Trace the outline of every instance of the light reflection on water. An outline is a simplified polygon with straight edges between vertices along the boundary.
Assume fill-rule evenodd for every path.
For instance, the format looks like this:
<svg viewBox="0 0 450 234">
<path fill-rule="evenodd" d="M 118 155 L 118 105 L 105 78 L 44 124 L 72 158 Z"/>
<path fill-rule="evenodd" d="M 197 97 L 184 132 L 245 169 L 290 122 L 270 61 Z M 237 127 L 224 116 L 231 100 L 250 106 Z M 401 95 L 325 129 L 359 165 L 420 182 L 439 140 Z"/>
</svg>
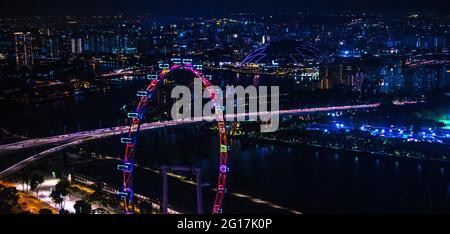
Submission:
<svg viewBox="0 0 450 234">
<path fill-rule="evenodd" d="M 375 156 L 368 154 L 319 149 L 310 147 L 269 145 L 234 139 L 231 145 L 229 187 L 230 192 L 246 194 L 304 212 L 356 212 L 360 213 L 381 212 L 395 213 L 400 212 L 440 212 L 448 211 L 447 190 L 449 179 L 448 170 L 449 164 L 397 158 L 393 160 L 383 156 Z M 204 179 L 211 184 L 216 184 L 218 144 L 215 134 L 209 135 L 193 135 L 186 129 L 179 129 L 169 137 L 170 141 L 164 140 L 164 130 L 158 130 L 158 137 L 149 142 L 140 144 L 136 157 L 140 164 L 149 165 L 156 168 L 161 164 L 173 164 L 192 165 L 200 167 L 204 170 Z M 115 142 L 111 138 L 110 142 L 99 143 L 100 149 L 117 150 L 110 147 Z M 434 203 L 430 203 L 427 197 L 431 197 Z M 140 139 L 148 137 L 143 133 Z M 147 133 L 151 135 L 157 133 Z"/>
</svg>

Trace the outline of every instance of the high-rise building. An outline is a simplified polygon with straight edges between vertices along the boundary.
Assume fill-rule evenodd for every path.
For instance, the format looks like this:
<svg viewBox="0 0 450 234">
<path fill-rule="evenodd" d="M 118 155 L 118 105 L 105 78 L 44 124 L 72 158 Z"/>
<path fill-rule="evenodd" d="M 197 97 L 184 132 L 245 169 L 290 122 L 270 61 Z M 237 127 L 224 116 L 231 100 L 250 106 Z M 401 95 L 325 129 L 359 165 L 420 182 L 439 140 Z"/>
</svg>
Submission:
<svg viewBox="0 0 450 234">
<path fill-rule="evenodd" d="M 409 92 L 418 93 L 422 93 L 431 91 L 437 88 L 438 86 L 438 77 L 439 75 L 437 69 L 429 67 L 420 67 L 411 71 L 408 75 L 408 86 L 407 88 Z"/>
<path fill-rule="evenodd" d="M 450 86 L 450 70 L 444 65 L 439 65 L 437 69 L 438 71 L 438 88 L 449 88 Z"/>
<path fill-rule="evenodd" d="M 82 53 L 83 51 L 83 46 L 82 39 L 80 38 L 72 38 L 71 41 L 71 52 L 77 54 Z"/>
<path fill-rule="evenodd" d="M 330 84 L 330 80 L 326 78 L 325 79 L 321 79 L 320 82 L 320 89 L 327 89 L 325 90 L 331 89 Z"/>
<path fill-rule="evenodd" d="M 15 46 L 15 52 L 17 69 L 21 69 L 25 67 L 29 67 L 32 66 L 33 62 L 32 45 L 32 40 L 31 33 L 29 32 L 15 32 L 14 34 Z"/>
<path fill-rule="evenodd" d="M 362 86 L 363 82 L 367 75 L 360 71 L 358 71 L 354 72 L 352 71 L 347 74 L 346 75 L 346 86 L 358 91 L 361 91 Z"/>
<path fill-rule="evenodd" d="M 5 54 L 1 54 L 0 52 L 0 69 L 5 66 L 7 66 L 7 56 Z"/>
<path fill-rule="evenodd" d="M 47 56 L 50 58 L 58 58 L 59 56 L 59 46 L 58 41 L 59 41 L 57 37 L 49 37 L 47 38 L 46 39 L 46 44 Z"/>
<path fill-rule="evenodd" d="M 261 40 L 261 44 L 265 44 L 271 41 L 269 36 L 267 35 L 263 35 Z"/>
<path fill-rule="evenodd" d="M 404 77 L 403 78 L 402 68 L 399 63 L 395 63 L 391 64 L 385 65 L 379 68 L 379 75 L 381 79 L 382 82 L 379 84 L 381 85 L 380 90 L 383 93 L 395 93 L 403 90 L 405 86 Z"/>
</svg>

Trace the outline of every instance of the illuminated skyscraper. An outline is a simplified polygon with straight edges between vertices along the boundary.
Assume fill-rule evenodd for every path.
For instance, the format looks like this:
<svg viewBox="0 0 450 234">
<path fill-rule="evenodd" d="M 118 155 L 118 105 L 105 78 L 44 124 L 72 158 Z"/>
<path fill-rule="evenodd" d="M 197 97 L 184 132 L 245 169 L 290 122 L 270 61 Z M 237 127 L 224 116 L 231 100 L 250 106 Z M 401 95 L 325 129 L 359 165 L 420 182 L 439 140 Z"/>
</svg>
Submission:
<svg viewBox="0 0 450 234">
<path fill-rule="evenodd" d="M 33 62 L 32 45 L 31 41 L 32 41 L 31 33 L 29 32 L 14 32 L 15 46 L 16 61 L 17 69 L 20 69 L 19 70 L 25 67 L 29 67 L 32 66 Z"/>
<path fill-rule="evenodd" d="M 72 38 L 71 41 L 71 52 L 75 54 L 78 54 L 83 52 L 83 48 L 82 39 L 80 38 Z"/>
<path fill-rule="evenodd" d="M 395 63 L 393 64 L 388 64 L 381 67 L 380 67 L 379 71 L 379 75 L 382 80 L 380 90 L 383 93 L 393 93 L 398 92 L 403 90 L 405 86 L 405 80 L 403 75 L 402 68 L 399 63 Z"/>
</svg>

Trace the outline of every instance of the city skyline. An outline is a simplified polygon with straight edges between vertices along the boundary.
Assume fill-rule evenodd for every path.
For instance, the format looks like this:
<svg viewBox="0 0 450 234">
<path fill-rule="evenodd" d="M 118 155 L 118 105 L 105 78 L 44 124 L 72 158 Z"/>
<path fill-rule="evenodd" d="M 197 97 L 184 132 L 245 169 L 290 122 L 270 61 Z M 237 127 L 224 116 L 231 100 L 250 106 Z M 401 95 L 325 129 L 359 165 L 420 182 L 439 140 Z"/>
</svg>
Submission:
<svg viewBox="0 0 450 234">
<path fill-rule="evenodd" d="M 0 16 L 15 17 L 31 16 L 70 15 L 86 16 L 97 15 L 124 15 L 143 14 L 150 13 L 158 16 L 209 17 L 220 17 L 234 13 L 243 13 L 274 14 L 301 12 L 328 13 L 337 13 L 348 10 L 380 13 L 407 12 L 405 11 L 418 12 L 424 12 L 447 13 L 450 9 L 448 2 L 441 0 L 432 0 L 428 1 L 418 0 L 413 1 L 401 0 L 390 1 L 386 0 L 365 2 L 354 0 L 343 0 L 337 1 L 329 0 L 307 1 L 295 1 L 281 0 L 276 2 L 270 1 L 259 1 L 253 0 L 243 1 L 233 0 L 223 3 L 214 1 L 198 0 L 194 0 L 187 3 L 181 0 L 176 0 L 169 3 L 160 0 L 148 2 L 139 0 L 124 1 L 118 0 L 107 1 L 103 0 L 98 1 L 76 0 L 63 1 L 47 0 L 37 2 L 31 0 L 19 1 L 21 2 L 9 1 L 3 1 L 0 5 Z"/>
<path fill-rule="evenodd" d="M 352 0 L 285 1 L 170 1 L 65 1 L 45 0 L 33 3 L 26 2 L 2 2 L 0 10 L 0 187 L 0 214 L 130 214 L 131 219 L 145 213 L 144 220 L 159 214 L 168 219 L 181 219 L 186 214 L 257 214 L 263 217 L 255 227 L 262 229 L 280 222 L 271 219 L 273 214 L 288 214 L 301 217 L 312 214 L 448 214 L 450 210 L 450 16 L 445 3 L 438 1 L 379 1 L 368 3 Z M 178 229 L 193 228 L 194 221 L 183 219 Z M 197 223 L 207 230 L 223 228 L 205 221 Z"/>
</svg>

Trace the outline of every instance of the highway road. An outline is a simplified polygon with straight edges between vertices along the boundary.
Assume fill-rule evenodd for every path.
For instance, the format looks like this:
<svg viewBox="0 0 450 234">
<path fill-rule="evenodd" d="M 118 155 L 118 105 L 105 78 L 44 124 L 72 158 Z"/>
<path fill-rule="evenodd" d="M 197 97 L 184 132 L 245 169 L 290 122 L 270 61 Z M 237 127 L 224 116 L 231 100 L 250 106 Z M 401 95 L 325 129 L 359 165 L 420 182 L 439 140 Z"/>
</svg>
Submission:
<svg viewBox="0 0 450 234">
<path fill-rule="evenodd" d="M 128 131 L 129 126 L 122 126 L 118 127 L 105 128 L 61 135 L 27 140 L 0 146 L 0 155 L 23 150 L 55 144 L 59 144 L 59 145 L 29 157 L 0 172 L 0 178 L 10 175 L 17 171 L 38 160 L 50 155 L 61 151 L 69 147 L 79 145 L 89 141 L 96 140 L 108 137 L 126 134 Z M 381 103 L 371 103 L 373 104 L 368 104 L 341 106 L 324 107 L 283 110 L 272 112 L 246 113 L 234 115 L 225 115 L 226 119 L 245 116 L 255 116 L 263 114 L 277 114 L 281 115 L 304 114 L 322 112 L 341 111 L 355 109 L 365 109 L 378 107 Z M 213 117 L 208 118 L 196 117 L 196 118 L 144 123 L 140 126 L 140 131 L 144 131 L 154 129 L 204 122 L 205 121 L 211 121 Z M 417 102 L 396 102 L 393 104 L 398 105 L 413 104 Z"/>
<path fill-rule="evenodd" d="M 87 140 L 98 137 L 106 137 L 124 134 L 128 131 L 128 126 L 105 128 L 79 132 L 41 138 L 26 140 L 8 144 L 0 145 L 0 155 L 2 155 L 14 152 L 50 145 L 58 145 L 80 140 L 84 139 Z M 261 113 L 263 112 L 253 113 L 246 113 L 234 115 L 225 115 L 226 119 L 234 117 L 251 116 L 255 116 L 263 114 L 277 114 L 281 115 L 292 114 L 304 114 L 318 112 L 340 111 L 343 110 L 367 108 L 374 108 L 380 105 L 378 102 L 373 104 L 368 104 L 348 106 L 321 107 L 315 108 L 309 108 L 286 110 L 282 110 L 269 113 L 269 112 Z M 198 118 L 165 121 L 148 123 L 142 124 L 140 130 L 143 131 L 151 129 L 194 123 L 211 120 L 211 118 L 204 117 L 206 118 L 196 117 Z"/>
</svg>

